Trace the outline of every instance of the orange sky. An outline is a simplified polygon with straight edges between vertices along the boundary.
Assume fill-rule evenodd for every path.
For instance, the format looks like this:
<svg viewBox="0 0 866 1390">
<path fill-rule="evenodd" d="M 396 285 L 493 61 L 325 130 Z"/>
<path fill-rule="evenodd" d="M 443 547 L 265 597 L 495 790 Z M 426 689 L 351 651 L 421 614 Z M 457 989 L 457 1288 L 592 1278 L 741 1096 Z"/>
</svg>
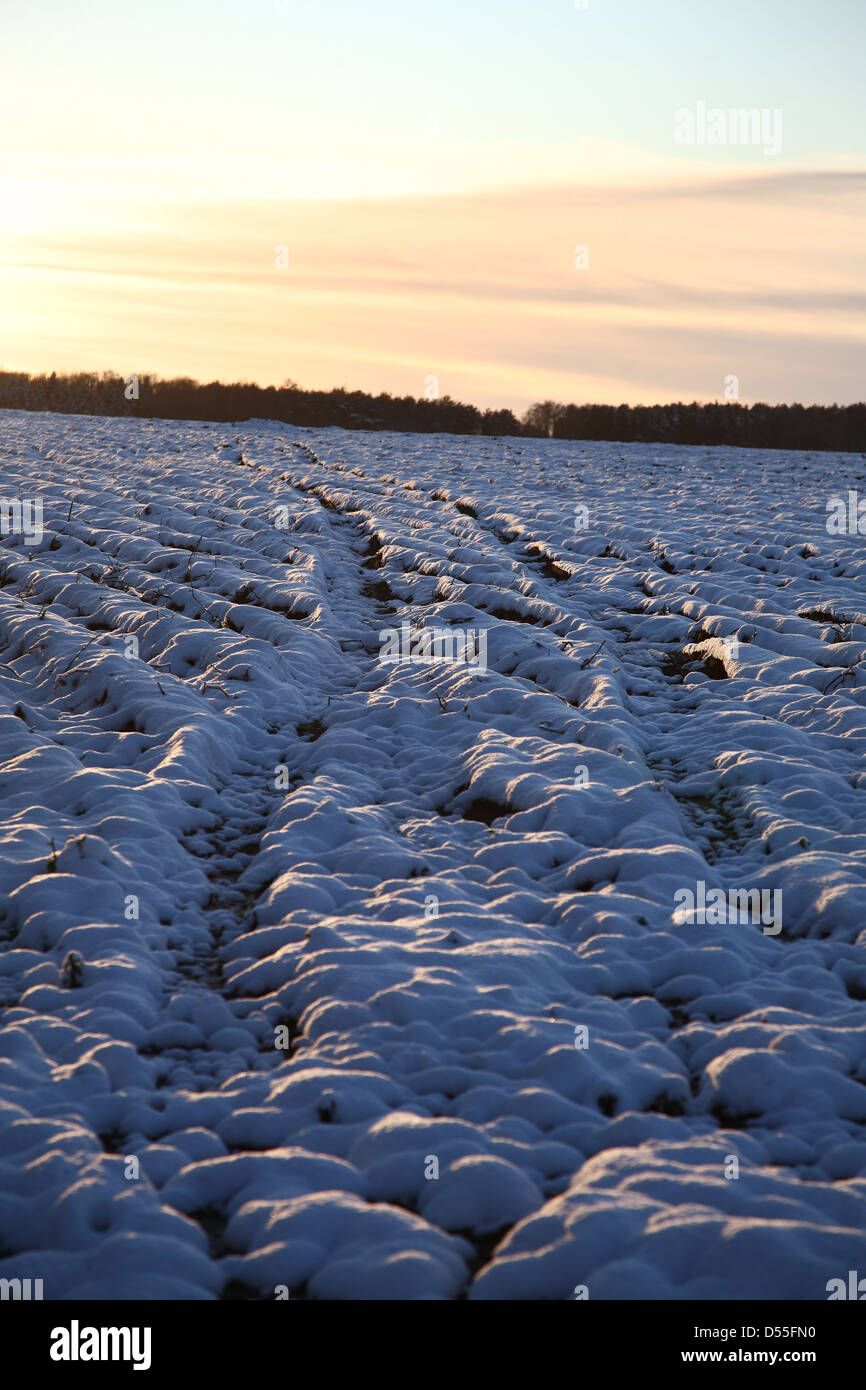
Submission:
<svg viewBox="0 0 866 1390">
<path fill-rule="evenodd" d="M 853 174 L 782 173 L 736 175 L 717 171 L 698 184 L 543 189 L 383 199 L 188 201 L 179 196 L 146 203 L 128 192 L 121 204 L 101 192 L 39 185 L 37 199 L 6 206 L 0 323 L 6 368 L 102 369 L 278 383 L 289 377 L 311 388 L 338 385 L 421 395 L 428 375 L 437 376 L 440 393 L 485 404 L 522 406 L 537 398 L 652 402 L 678 398 L 721 399 L 726 376 L 737 375 L 742 400 L 849 400 L 862 396 L 866 253 L 862 240 L 862 182 Z"/>
<path fill-rule="evenodd" d="M 742 401 L 848 402 L 864 396 L 864 68 L 866 49 L 861 0 L 727 0 L 665 0 L 540 0 L 438 0 L 434 8 L 405 1 L 151 0 L 143 8 L 107 0 L 40 0 L 39 5 L 0 5 L 0 47 L 6 60 L 0 91 L 0 367 L 38 371 L 81 369 L 350 387 L 422 395 L 430 376 L 453 397 L 519 409 L 538 398 L 639 402 L 722 398 L 727 378 L 737 376 Z M 725 111 L 753 111 L 774 138 L 750 139 L 750 122 L 725 124 Z M 281 245 L 288 247 L 288 267 L 274 264 Z"/>
</svg>

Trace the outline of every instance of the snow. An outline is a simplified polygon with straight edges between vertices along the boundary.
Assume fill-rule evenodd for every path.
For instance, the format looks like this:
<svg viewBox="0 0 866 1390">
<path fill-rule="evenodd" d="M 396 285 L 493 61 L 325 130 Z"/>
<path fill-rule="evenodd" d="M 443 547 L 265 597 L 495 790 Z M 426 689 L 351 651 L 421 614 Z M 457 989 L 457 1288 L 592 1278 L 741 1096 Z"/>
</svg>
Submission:
<svg viewBox="0 0 866 1390">
<path fill-rule="evenodd" d="M 0 1277 L 44 1278 L 46 1298 L 263 1298 L 500 1299 L 663 1299 L 825 1299 L 827 1281 L 866 1267 L 866 561 L 859 536 L 827 532 L 827 499 L 866 485 L 864 456 L 299 430 L 262 421 L 229 426 L 0 412 L 2 495 L 43 502 L 43 535 L 7 533 L 0 544 L 0 892 Z M 385 636 L 403 625 L 483 634 L 484 661 L 383 661 Z M 756 890 L 782 906 L 778 933 L 759 915 L 677 916 L 681 896 Z"/>
</svg>

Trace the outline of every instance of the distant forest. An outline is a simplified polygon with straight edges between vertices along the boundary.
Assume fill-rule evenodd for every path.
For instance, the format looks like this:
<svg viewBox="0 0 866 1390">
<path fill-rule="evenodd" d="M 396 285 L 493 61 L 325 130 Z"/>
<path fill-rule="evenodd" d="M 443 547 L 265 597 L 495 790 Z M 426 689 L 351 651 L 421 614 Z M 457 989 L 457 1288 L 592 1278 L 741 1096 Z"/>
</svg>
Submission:
<svg viewBox="0 0 866 1390">
<path fill-rule="evenodd" d="M 0 371 L 0 408 L 80 414 L 228 422 L 260 417 L 299 426 L 523 437 L 810 450 L 863 451 L 866 447 L 866 404 L 819 406 L 724 403 L 676 403 L 652 406 L 536 403 L 519 419 L 508 409 L 482 410 L 446 396 L 433 399 L 370 394 L 338 388 L 329 391 L 305 390 L 289 380 L 280 387 L 264 387 L 249 383 L 199 383 L 187 378 L 165 380 L 151 374 L 125 378 L 113 373 L 41 374 Z"/>
</svg>

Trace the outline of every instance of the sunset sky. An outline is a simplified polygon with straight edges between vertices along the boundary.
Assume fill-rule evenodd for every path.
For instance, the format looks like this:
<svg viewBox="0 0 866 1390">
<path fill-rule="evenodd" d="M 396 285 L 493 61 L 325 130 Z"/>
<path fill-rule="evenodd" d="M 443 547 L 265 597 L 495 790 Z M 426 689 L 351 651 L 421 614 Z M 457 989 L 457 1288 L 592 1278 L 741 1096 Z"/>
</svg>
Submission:
<svg viewBox="0 0 866 1390">
<path fill-rule="evenodd" d="M 146 5 L 54 0 L 27 7 L 0 0 L 0 367 L 30 370 L 106 369 L 323 387 L 338 385 L 421 395 L 429 374 L 453 397 L 521 409 L 537 398 L 642 402 L 723 397 L 725 377 L 735 374 L 744 400 L 852 401 L 864 398 L 866 46 L 861 0 L 736 0 L 723 6 L 706 0 L 600 0 L 527 3 L 457 0 L 311 4 L 279 0 L 152 0 Z M 757 107 L 777 123 L 782 145 L 677 143 L 677 113 Z"/>
</svg>

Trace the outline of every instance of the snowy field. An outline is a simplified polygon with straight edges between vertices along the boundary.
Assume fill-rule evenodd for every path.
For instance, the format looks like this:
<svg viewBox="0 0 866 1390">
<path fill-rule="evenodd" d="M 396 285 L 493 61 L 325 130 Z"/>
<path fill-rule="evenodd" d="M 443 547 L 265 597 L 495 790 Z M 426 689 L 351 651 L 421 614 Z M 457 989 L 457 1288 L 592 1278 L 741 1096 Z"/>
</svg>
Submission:
<svg viewBox="0 0 866 1390">
<path fill-rule="evenodd" d="M 0 792 L 3 802 L 0 943 L 0 1278 L 42 1278 L 45 1299 L 161 1298 L 826 1300 L 829 1281 L 866 1273 L 866 562 L 863 536 L 827 532 L 827 499 L 866 487 L 865 457 L 296 430 L 264 422 L 229 426 L 0 413 L 0 458 L 5 534 L 0 547 Z M 401 659 L 422 628 L 473 636 L 462 656 Z"/>
</svg>

